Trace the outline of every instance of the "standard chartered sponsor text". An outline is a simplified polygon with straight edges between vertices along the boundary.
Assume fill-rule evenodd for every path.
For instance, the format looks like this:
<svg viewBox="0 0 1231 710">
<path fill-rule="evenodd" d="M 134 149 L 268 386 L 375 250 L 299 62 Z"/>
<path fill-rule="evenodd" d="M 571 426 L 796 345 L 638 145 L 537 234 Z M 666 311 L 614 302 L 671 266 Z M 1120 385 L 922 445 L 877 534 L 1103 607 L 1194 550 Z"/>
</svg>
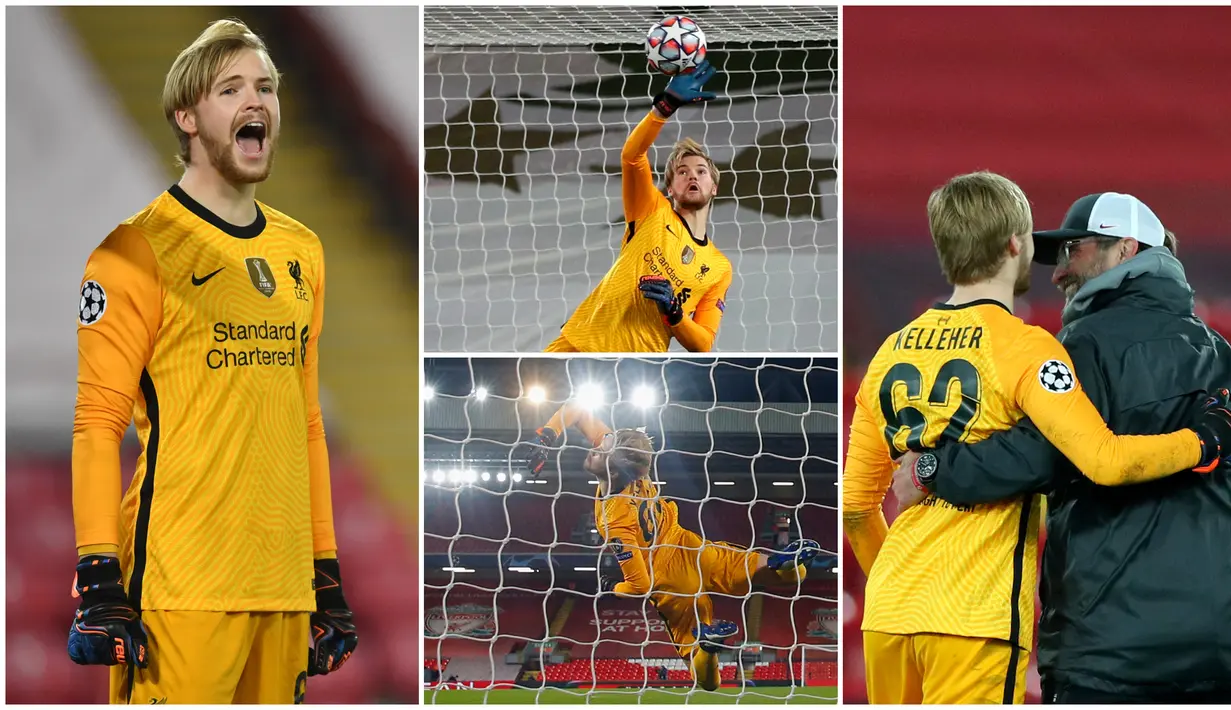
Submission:
<svg viewBox="0 0 1231 710">
<path fill-rule="evenodd" d="M 213 327 L 213 342 L 224 345 L 210 349 L 206 354 L 206 364 L 211 369 L 254 366 L 278 366 L 295 367 L 299 361 L 296 323 L 280 325 L 264 321 L 259 323 L 216 322 Z M 284 346 L 288 349 L 267 345 L 271 342 Z"/>
</svg>

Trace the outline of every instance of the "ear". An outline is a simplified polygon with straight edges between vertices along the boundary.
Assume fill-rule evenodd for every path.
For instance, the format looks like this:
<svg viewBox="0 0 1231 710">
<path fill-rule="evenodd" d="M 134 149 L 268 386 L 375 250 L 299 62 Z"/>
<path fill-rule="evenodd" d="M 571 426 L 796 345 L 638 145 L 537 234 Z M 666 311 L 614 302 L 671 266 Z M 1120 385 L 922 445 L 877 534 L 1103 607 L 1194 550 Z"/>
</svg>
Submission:
<svg viewBox="0 0 1231 710">
<path fill-rule="evenodd" d="M 197 131 L 197 118 L 193 109 L 182 109 L 175 112 L 176 123 L 183 132 L 191 136 L 196 135 Z"/>
<path fill-rule="evenodd" d="M 1125 246 L 1121 246 L 1122 255 L 1125 260 L 1131 258 L 1140 253 L 1140 244 L 1135 238 L 1128 237 L 1121 239 L 1121 243 Z"/>
<path fill-rule="evenodd" d="M 1008 247 L 1010 256 L 1015 257 L 1022 253 L 1024 246 L 1024 241 L 1019 235 L 1011 235 L 1010 241 Z"/>
</svg>

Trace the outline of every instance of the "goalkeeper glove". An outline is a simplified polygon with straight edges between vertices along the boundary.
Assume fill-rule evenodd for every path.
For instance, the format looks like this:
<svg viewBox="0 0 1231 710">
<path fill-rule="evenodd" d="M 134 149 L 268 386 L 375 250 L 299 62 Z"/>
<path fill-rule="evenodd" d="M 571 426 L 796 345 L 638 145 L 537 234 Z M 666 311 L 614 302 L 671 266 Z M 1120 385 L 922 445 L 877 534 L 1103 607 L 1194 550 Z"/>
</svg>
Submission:
<svg viewBox="0 0 1231 710">
<path fill-rule="evenodd" d="M 606 573 L 600 574 L 599 585 L 599 592 L 605 594 L 614 593 L 615 587 L 621 580 L 612 575 Z"/>
<path fill-rule="evenodd" d="M 696 104 L 716 98 L 716 93 L 703 91 L 703 86 L 713 75 L 715 71 L 707 59 L 696 67 L 693 72 L 674 75 L 667 85 L 665 90 L 654 98 L 654 106 L 665 117 L 669 117 L 679 108 L 687 104 Z"/>
<path fill-rule="evenodd" d="M 70 630 L 68 641 L 68 655 L 73 662 L 83 665 L 134 665 L 140 669 L 148 666 L 148 637 L 140 618 L 124 591 L 119 560 L 113 557 L 90 555 L 80 560 L 77 566 L 73 592 L 82 598 Z"/>
<path fill-rule="evenodd" d="M 675 293 L 671 283 L 666 277 L 647 275 L 641 277 L 638 286 L 645 298 L 655 302 L 660 312 L 670 326 L 678 325 L 683 318 L 683 298 Z"/>
<path fill-rule="evenodd" d="M 343 596 L 339 563 L 337 559 L 319 559 L 314 561 L 315 575 L 314 583 L 317 610 L 310 616 L 311 634 L 309 653 L 308 676 L 323 675 L 338 670 L 349 658 L 357 646 L 358 636 L 353 621 L 353 613 L 349 609 Z"/>
<path fill-rule="evenodd" d="M 1200 462 L 1193 470 L 1204 474 L 1212 471 L 1225 461 L 1231 459 L 1231 393 L 1225 387 L 1206 399 L 1201 412 L 1192 428 L 1199 437 L 1202 449 Z"/>
<path fill-rule="evenodd" d="M 534 438 L 519 445 L 523 450 L 521 456 L 525 457 L 527 467 L 531 476 L 537 478 L 541 473 L 547 461 L 550 449 L 556 446 L 558 435 L 551 427 L 544 426 L 536 430 Z"/>
</svg>

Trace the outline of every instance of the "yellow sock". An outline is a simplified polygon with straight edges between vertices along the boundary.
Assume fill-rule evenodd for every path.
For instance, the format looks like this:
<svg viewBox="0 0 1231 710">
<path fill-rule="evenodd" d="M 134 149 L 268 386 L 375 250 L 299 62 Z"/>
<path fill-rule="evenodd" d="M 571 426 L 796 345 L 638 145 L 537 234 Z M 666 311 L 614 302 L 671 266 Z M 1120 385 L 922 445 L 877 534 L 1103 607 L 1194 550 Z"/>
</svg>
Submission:
<svg viewBox="0 0 1231 710">
<path fill-rule="evenodd" d="M 698 685 L 705 690 L 712 691 L 719 689 L 721 681 L 717 656 L 699 648 L 693 654 L 691 665 L 692 674 Z"/>
<path fill-rule="evenodd" d="M 798 584 L 805 580 L 807 576 L 807 570 L 805 566 L 801 565 L 793 567 L 775 570 L 775 572 L 781 581 L 788 584 Z"/>
</svg>

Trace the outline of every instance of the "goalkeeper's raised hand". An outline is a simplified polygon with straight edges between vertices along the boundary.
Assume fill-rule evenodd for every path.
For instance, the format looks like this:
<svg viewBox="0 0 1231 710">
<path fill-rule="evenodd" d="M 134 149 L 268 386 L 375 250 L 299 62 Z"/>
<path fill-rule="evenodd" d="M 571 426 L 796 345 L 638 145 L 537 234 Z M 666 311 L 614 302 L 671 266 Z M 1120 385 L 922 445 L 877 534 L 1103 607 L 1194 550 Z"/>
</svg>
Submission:
<svg viewBox="0 0 1231 710">
<path fill-rule="evenodd" d="M 709 61 L 705 60 L 690 73 L 683 73 L 674 75 L 667 85 L 665 90 L 654 98 L 654 106 L 664 118 L 669 117 L 680 107 L 689 104 L 701 103 L 716 98 L 716 93 L 703 91 L 704 84 L 714 75 L 715 71 Z"/>
<path fill-rule="evenodd" d="M 308 676 L 324 675 L 337 670 L 346 662 L 357 647 L 358 635 L 353 622 L 353 615 L 344 598 L 341 585 L 340 565 L 337 559 L 319 559 L 314 562 L 315 576 L 314 583 L 317 609 L 310 617 L 310 640 L 308 668 Z"/>
<path fill-rule="evenodd" d="M 1208 473 L 1216 469 L 1225 462 L 1231 461 L 1231 391 L 1222 387 L 1205 400 L 1204 405 L 1191 428 L 1198 434 L 1202 448 L 1201 460 L 1194 470 L 1201 473 Z"/>
<path fill-rule="evenodd" d="M 139 668 L 148 667 L 148 636 L 139 616 L 123 589 L 119 559 L 112 557 L 90 555 L 78 561 L 74 592 L 82 598 L 68 637 L 68 653 L 71 660 L 80 665 L 134 665 Z"/>
<path fill-rule="evenodd" d="M 547 461 L 550 449 L 556 446 L 559 435 L 549 427 L 545 426 L 538 429 L 530 440 L 519 444 L 517 456 L 524 459 L 529 473 L 532 477 L 539 477 Z"/>
<path fill-rule="evenodd" d="M 670 326 L 678 325 L 683 318 L 683 299 L 680 294 L 676 294 L 671 283 L 666 277 L 647 275 L 640 278 L 638 287 L 644 298 L 653 301 Z"/>
</svg>

